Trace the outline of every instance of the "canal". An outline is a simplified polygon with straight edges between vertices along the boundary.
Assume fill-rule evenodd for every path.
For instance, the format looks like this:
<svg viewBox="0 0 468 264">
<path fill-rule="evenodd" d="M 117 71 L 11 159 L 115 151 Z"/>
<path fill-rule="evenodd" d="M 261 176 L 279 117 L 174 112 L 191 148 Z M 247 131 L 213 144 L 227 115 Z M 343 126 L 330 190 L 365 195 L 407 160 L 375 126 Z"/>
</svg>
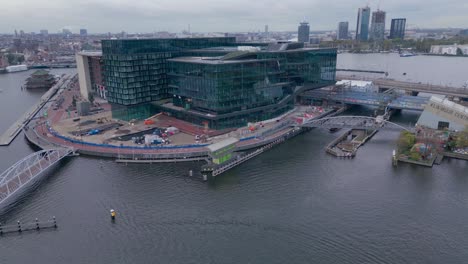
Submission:
<svg viewBox="0 0 468 264">
<path fill-rule="evenodd" d="M 398 131 L 381 131 L 361 148 L 354 159 L 338 159 L 326 154 L 323 148 L 336 136 L 323 129 L 315 129 L 273 149 L 217 178 L 215 183 L 207 184 L 187 177 L 188 171 L 199 167 L 201 163 L 134 165 L 117 164 L 112 161 L 85 157 L 74 158 L 64 162 L 37 189 L 0 217 L 1 222 L 31 221 L 36 218 L 45 219 L 56 216 L 59 226 L 57 230 L 17 234 L 0 237 L 0 263 L 270 263 L 464 263 L 468 257 L 468 224 L 468 162 L 456 160 L 444 160 L 442 164 L 431 169 L 402 164 L 395 168 L 391 164 L 391 155 Z M 9 147 L 0 148 L 0 167 L 2 171 L 19 159 L 33 151 L 20 135 Z M 415 123 L 418 113 L 404 112 L 392 120 L 402 124 Z M 355 60 L 361 61 L 361 55 L 353 55 L 344 62 L 341 54 L 338 62 L 351 69 Z M 20 96 L 8 100 L 2 95 L 0 105 L 5 101 L 15 100 L 17 105 L 27 104 L 28 97 Z M 13 111 L 1 114 L 2 123 L 15 119 Z M 111 223 L 109 211 L 113 207 L 117 212 L 116 223 Z M 356 108 L 353 113 L 369 113 L 372 109 Z M 444 82 L 445 75 L 441 73 L 438 78 Z M 468 69 L 468 59 L 463 66 Z"/>
</svg>

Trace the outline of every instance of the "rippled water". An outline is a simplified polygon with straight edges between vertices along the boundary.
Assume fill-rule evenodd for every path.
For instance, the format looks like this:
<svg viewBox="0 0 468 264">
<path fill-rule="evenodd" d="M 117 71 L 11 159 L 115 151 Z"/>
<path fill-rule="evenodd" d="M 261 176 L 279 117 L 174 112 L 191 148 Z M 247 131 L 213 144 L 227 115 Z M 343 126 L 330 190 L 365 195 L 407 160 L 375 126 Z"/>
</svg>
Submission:
<svg viewBox="0 0 468 264">
<path fill-rule="evenodd" d="M 189 169 L 198 169 L 202 163 L 131 165 L 117 164 L 112 161 L 83 157 L 67 160 L 33 192 L 0 218 L 2 222 L 13 223 L 17 220 L 30 221 L 37 217 L 44 219 L 56 215 L 59 226 L 57 230 L 8 235 L 0 238 L 0 263 L 267 263 L 465 263 L 468 258 L 468 161 L 447 160 L 432 169 L 402 164 L 395 168 L 391 164 L 391 155 L 398 132 L 392 131 L 381 131 L 359 151 L 355 159 L 337 159 L 326 154 L 322 148 L 338 134 L 330 134 L 326 130 L 316 129 L 293 139 L 226 173 L 210 184 L 187 177 Z M 20 136 L 9 148 L 0 148 L 0 168 L 5 168 L 31 151 Z M 393 119 L 400 123 L 414 122 L 418 115 L 409 111 Z M 109 208 L 117 209 L 117 219 L 115 223 L 110 222 Z M 370 111 L 363 108 L 354 111 Z"/>
</svg>

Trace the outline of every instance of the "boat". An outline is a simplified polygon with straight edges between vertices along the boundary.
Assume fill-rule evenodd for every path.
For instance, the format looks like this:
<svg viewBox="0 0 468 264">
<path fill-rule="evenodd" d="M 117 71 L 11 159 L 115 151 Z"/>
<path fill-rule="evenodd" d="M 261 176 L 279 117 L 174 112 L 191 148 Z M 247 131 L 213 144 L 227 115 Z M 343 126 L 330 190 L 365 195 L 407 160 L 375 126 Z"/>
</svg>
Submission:
<svg viewBox="0 0 468 264">
<path fill-rule="evenodd" d="M 400 53 L 400 57 L 408 57 L 417 56 L 413 53 L 407 52 L 402 52 L 404 53 Z"/>
<path fill-rule="evenodd" d="M 342 128 L 330 128 L 329 131 L 331 133 L 333 133 L 338 131 Z"/>
<path fill-rule="evenodd" d="M 16 65 L 12 66 L 9 66 L 5 68 L 6 72 L 9 73 L 15 72 L 26 71 L 28 70 L 28 67 L 25 65 Z"/>
</svg>

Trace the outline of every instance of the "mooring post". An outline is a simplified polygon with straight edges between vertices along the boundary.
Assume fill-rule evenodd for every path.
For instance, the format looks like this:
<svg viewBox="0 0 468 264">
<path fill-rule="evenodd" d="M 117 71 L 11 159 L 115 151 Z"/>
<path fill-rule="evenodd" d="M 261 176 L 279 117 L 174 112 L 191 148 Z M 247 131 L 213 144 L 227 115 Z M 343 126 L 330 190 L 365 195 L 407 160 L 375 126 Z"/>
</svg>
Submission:
<svg viewBox="0 0 468 264">
<path fill-rule="evenodd" d="M 36 230 L 39 230 L 40 229 L 39 224 L 38 218 L 35 219 L 36 226 Z"/>
<path fill-rule="evenodd" d="M 18 232 L 22 232 L 20 221 L 18 219 L 17 223 L 18 227 Z"/>
<path fill-rule="evenodd" d="M 54 228 L 57 228 L 56 218 L 57 217 L 53 216 L 53 220 Z"/>
</svg>

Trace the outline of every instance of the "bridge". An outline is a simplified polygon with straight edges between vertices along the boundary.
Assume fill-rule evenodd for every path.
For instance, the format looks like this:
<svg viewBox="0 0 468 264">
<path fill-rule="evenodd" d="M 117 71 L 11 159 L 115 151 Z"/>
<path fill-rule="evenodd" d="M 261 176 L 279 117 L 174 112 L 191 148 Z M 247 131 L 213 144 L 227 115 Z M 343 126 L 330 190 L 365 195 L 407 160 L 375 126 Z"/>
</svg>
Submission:
<svg viewBox="0 0 468 264">
<path fill-rule="evenodd" d="M 389 121 L 384 119 L 382 116 L 375 117 L 361 116 L 337 116 L 333 117 L 328 117 L 317 119 L 312 119 L 307 121 L 302 124 L 303 127 L 310 127 L 333 128 L 341 128 L 364 129 L 376 130 L 383 129 L 389 129 L 404 130 L 411 131 L 411 129 Z"/>
<path fill-rule="evenodd" d="M 394 79 L 360 77 L 337 75 L 336 80 L 356 80 L 371 81 L 381 89 L 397 89 L 409 91 L 414 92 L 420 92 L 450 96 L 458 97 L 463 98 L 468 98 L 468 88 L 456 87 L 452 87 L 440 85 L 427 84 L 410 82 L 393 80 Z"/>
<path fill-rule="evenodd" d="M 354 105 L 366 105 L 393 109 L 414 110 L 422 111 L 425 105 L 428 101 L 430 97 L 425 97 L 401 95 L 386 93 L 358 92 L 354 91 L 334 90 L 327 90 L 320 89 L 316 90 L 307 91 L 301 95 L 301 98 L 308 99 L 322 99 L 341 102 Z"/>
<path fill-rule="evenodd" d="M 57 148 L 55 149 L 41 150 L 25 157 L 0 174 L 0 208 L 7 204 L 14 202 L 14 199 L 18 197 L 25 188 L 40 180 L 41 176 L 44 176 L 45 172 L 50 168 L 61 160 L 74 152 L 74 150 L 70 148 Z"/>
</svg>

